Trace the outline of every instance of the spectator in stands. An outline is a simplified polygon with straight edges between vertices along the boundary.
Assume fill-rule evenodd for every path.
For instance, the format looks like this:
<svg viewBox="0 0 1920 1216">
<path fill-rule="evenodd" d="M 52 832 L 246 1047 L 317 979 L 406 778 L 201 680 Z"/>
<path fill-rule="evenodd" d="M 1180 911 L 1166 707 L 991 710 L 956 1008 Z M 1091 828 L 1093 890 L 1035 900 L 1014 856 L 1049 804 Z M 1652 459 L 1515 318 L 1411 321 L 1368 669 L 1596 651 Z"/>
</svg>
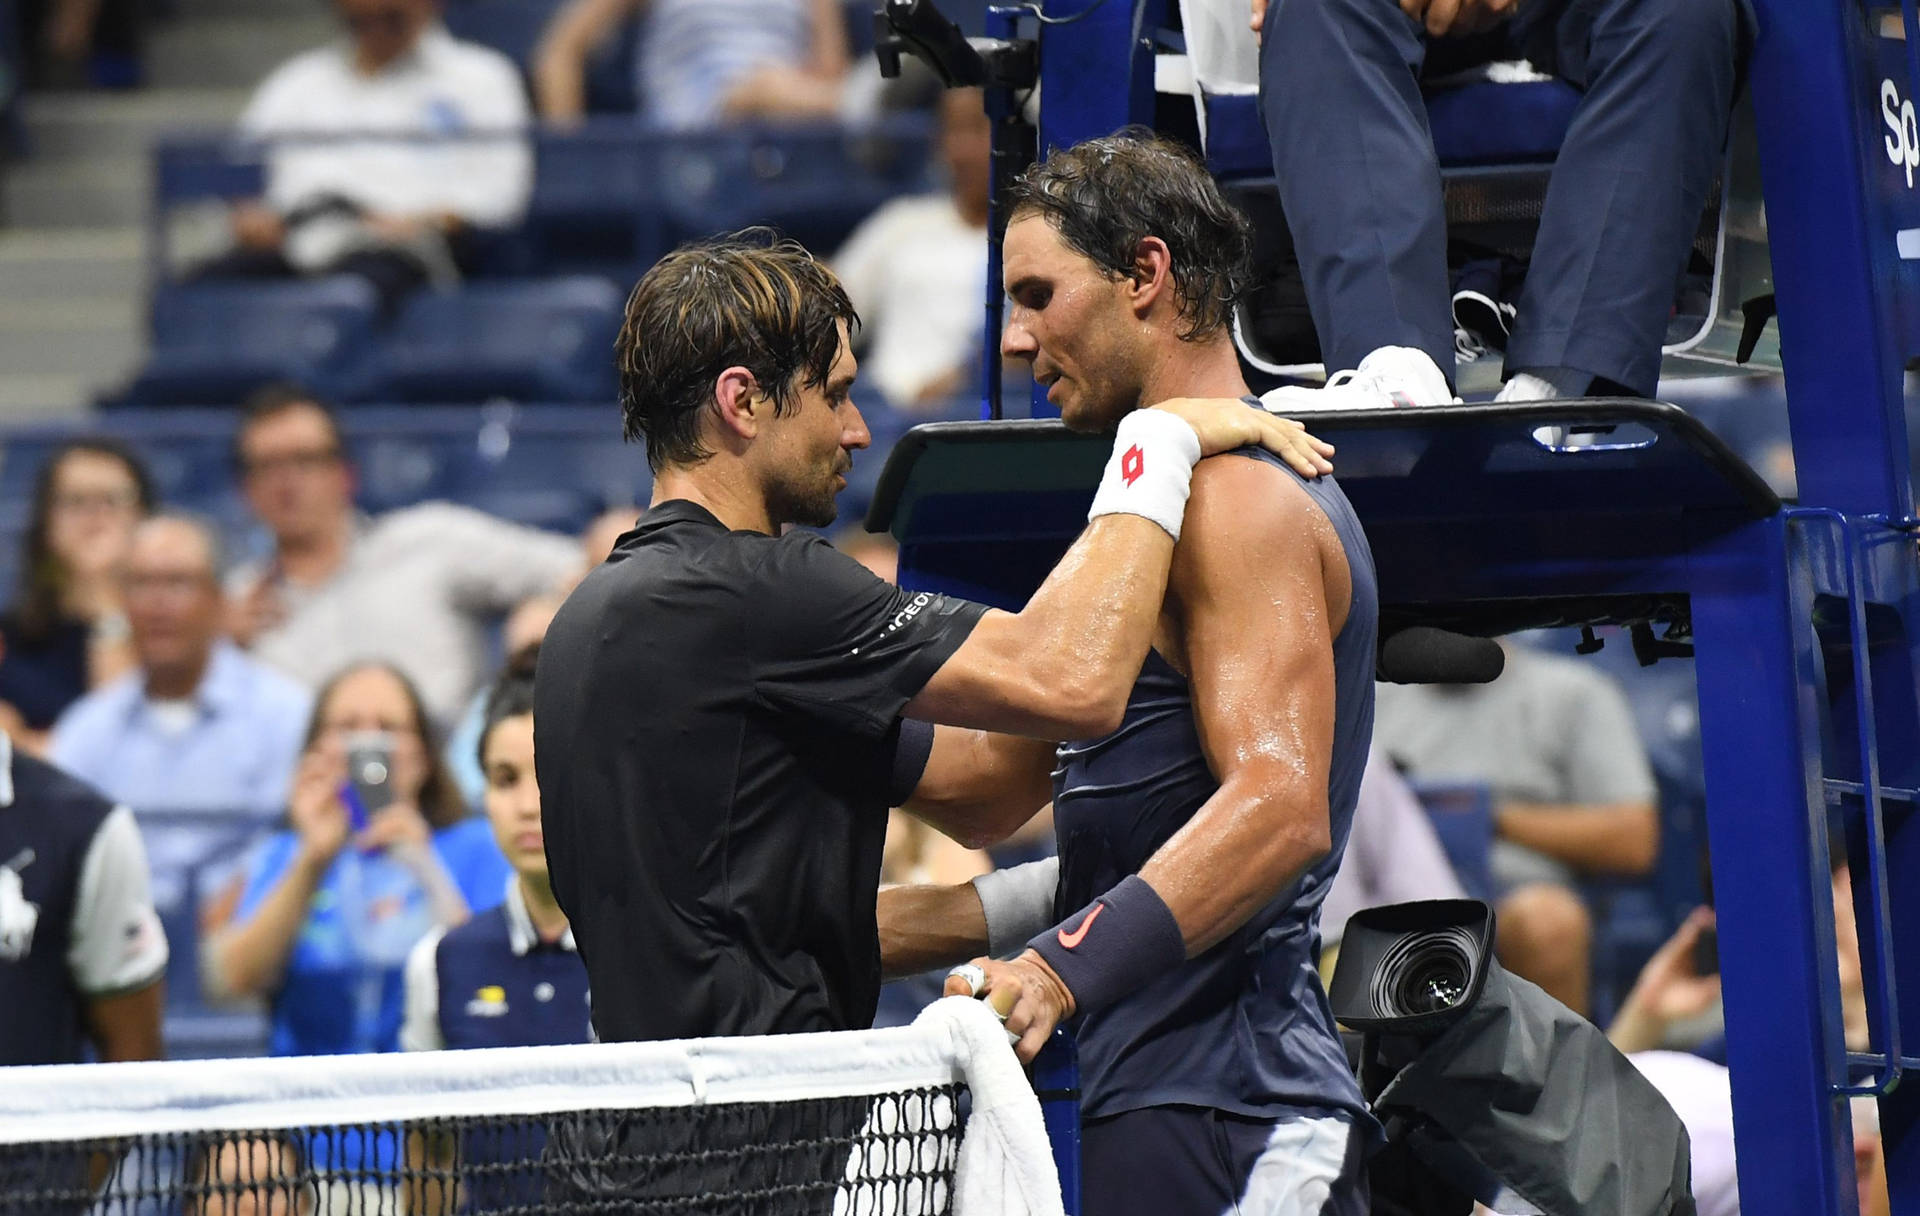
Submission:
<svg viewBox="0 0 1920 1216">
<path fill-rule="evenodd" d="M 445 751 L 445 760 L 460 789 L 463 800 L 470 806 L 482 806 L 488 784 L 481 755 L 486 729 L 488 704 L 497 692 L 497 685 L 476 694 L 449 736 Z M 502 651 L 511 657 L 537 647 L 566 596 L 556 592 L 534 596 L 516 607 L 507 617 L 501 632 Z"/>
<path fill-rule="evenodd" d="M 406 1051 L 591 1042 L 586 971 L 578 959 L 567 919 L 552 893 L 545 856 L 533 755 L 533 678 L 538 642 L 517 652 L 489 694 L 478 755 L 486 776 L 485 809 L 495 840 L 515 872 L 505 885 L 504 901 L 455 928 L 433 930 L 414 947 L 406 968 L 406 1017 L 400 1041 Z"/>
<path fill-rule="evenodd" d="M 149 894 L 147 862 L 133 815 L 61 770 L 20 752 L 0 733 L 0 1065 L 79 1063 L 88 1044 L 101 1061 L 156 1059 L 162 1054 L 161 1016 L 168 948 Z"/>
<path fill-rule="evenodd" d="M 51 737 L 52 761 L 140 812 L 174 810 L 227 812 L 267 819 L 285 805 L 289 774 L 301 748 L 301 733 L 311 709 L 311 696 L 305 688 L 249 658 L 223 639 L 218 541 L 206 525 L 183 516 L 161 513 L 137 526 L 125 572 L 125 600 L 138 667 L 78 701 L 61 718 Z"/>
<path fill-rule="evenodd" d="M 637 16 L 644 21 L 637 80 L 643 120 L 670 129 L 697 128 L 728 120 L 831 117 L 840 114 L 850 65 L 841 0 L 571 0 L 554 15 L 535 55 L 534 87 L 541 116 L 551 121 L 576 122 L 585 112 L 587 63 L 594 50 Z"/>
<path fill-rule="evenodd" d="M 1420 87 L 1422 74 L 1445 75 L 1495 58 L 1522 58 L 1583 92 L 1553 169 L 1529 270 L 1507 342 L 1503 399 L 1532 400 L 1587 394 L 1652 395 L 1676 288 L 1722 155 L 1737 80 L 1753 28 L 1748 0 L 1538 0 L 1252 0 L 1255 29 L 1261 29 L 1260 96 L 1281 195 L 1327 366 L 1360 373 L 1320 401 L 1323 408 L 1395 401 L 1423 405 L 1450 399 L 1454 351 L 1441 180 Z M 1312 408 L 1312 390 L 1286 392 L 1288 408 Z"/>
<path fill-rule="evenodd" d="M 210 912 L 205 953 L 208 989 L 217 998 L 263 996 L 272 1012 L 271 1052 L 282 1055 L 394 1050 L 402 1017 L 402 968 L 409 951 L 429 930 L 464 922 L 470 907 L 494 902 L 508 873 L 484 821 L 469 817 L 443 767 L 417 693 L 400 673 L 385 665 L 363 664 L 345 669 L 320 691 L 289 801 L 288 827 L 264 842 L 241 879 Z M 378 786 L 348 780 L 347 751 L 375 738 L 388 759 Z M 364 826 L 354 823 L 355 804 L 369 813 Z"/>
<path fill-rule="evenodd" d="M 275 386 L 256 395 L 243 412 L 235 449 L 247 500 L 274 540 L 272 557 L 236 570 L 228 583 L 234 636 L 258 657 L 312 687 L 352 661 L 375 660 L 393 663 L 418 687 L 436 724 L 454 722 L 486 670 L 490 626 L 504 613 L 531 596 L 552 590 L 577 573 L 581 553 L 575 541 L 512 524 L 452 503 L 426 503 L 370 518 L 356 514 L 352 502 L 354 479 L 337 420 L 327 407 L 299 389 Z"/>
<path fill-rule="evenodd" d="M 940 150 L 948 178 L 945 192 L 897 199 L 883 205 L 859 225 L 833 259 L 833 267 L 863 321 L 862 372 L 890 405 L 908 412 L 947 402 L 978 382 L 986 272 L 991 133 L 980 89 L 955 89 L 940 96 Z"/>
<path fill-rule="evenodd" d="M 372 283 L 389 306 L 426 282 L 445 287 L 470 267 L 485 230 L 511 227 L 523 216 L 531 191 L 533 161 L 523 133 L 529 114 L 517 67 L 493 49 L 457 41 L 438 23 L 437 0 L 334 0 L 348 40 L 301 54 L 279 67 L 259 87 L 240 121 L 242 134 L 269 142 L 266 196 L 233 208 L 234 249 L 199 270 L 206 277 L 267 277 L 338 273 L 359 275 Z"/>
<path fill-rule="evenodd" d="M 853 558 L 883 581 L 890 583 L 898 583 L 898 546 L 889 533 L 868 533 L 863 525 L 854 524 L 838 529 L 829 539 L 835 548 Z"/>
<path fill-rule="evenodd" d="M 1609 677 L 1575 661 L 1510 644 L 1503 676 L 1486 685 L 1379 685 L 1374 744 L 1415 780 L 1449 780 L 1487 784 L 1495 801 L 1495 835 L 1490 863 L 1498 897 L 1498 953 L 1503 963 L 1578 1012 L 1587 1010 L 1593 924 L 1576 883 L 1590 875 L 1644 875 L 1653 867 L 1659 844 L 1655 781 L 1624 696 Z"/>
<path fill-rule="evenodd" d="M 10 67 L 24 75 L 26 86 L 37 88 L 71 88 L 89 85 L 105 88 L 126 88 L 140 84 L 142 71 L 139 55 L 148 6 L 137 0 L 23 0 L 16 8 L 0 3 L 0 20 L 11 20 L 17 28 L 0 31 L 0 69 Z M 20 63 L 5 63 L 8 40 L 17 36 Z M 0 81 L 0 91 L 8 84 Z"/>
<path fill-rule="evenodd" d="M 121 581 L 134 526 L 153 509 L 155 496 L 148 470 L 130 450 L 112 439 L 82 439 L 61 446 L 39 470 L 20 560 L 18 598 L 0 618 L 0 723 L 26 751 L 40 752 L 57 717 L 84 694 L 123 674 L 134 665 Z"/>
<path fill-rule="evenodd" d="M 1688 1129 L 1692 1150 L 1694 1196 L 1701 1216 L 1737 1216 L 1739 1205 L 1730 1091 L 1722 1040 L 1698 1049 L 1707 1056 L 1662 1049 L 1674 1025 L 1694 1020 L 1720 1002 L 1721 984 L 1717 971 L 1704 974 L 1696 964 L 1701 937 L 1716 923 L 1711 908 L 1696 909 L 1644 967 L 1607 1031 L 1608 1037 L 1665 1096 Z M 1870 1044 L 1849 872 L 1843 863 L 1833 868 L 1832 879 L 1844 1038 L 1848 1051 L 1866 1051 Z M 1885 1149 L 1875 1102 L 1855 1097 L 1851 1108 L 1858 1206 L 1862 1216 L 1884 1216 L 1889 1211 Z"/>
<path fill-rule="evenodd" d="M 1646 963 L 1608 1028 L 1608 1037 L 1620 1051 L 1629 1053 L 1681 1046 L 1707 1058 L 1724 1063 L 1725 1036 L 1717 1031 L 1702 1038 L 1698 1028 L 1724 1026 L 1720 1010 L 1722 989 L 1715 948 L 1706 953 L 1713 967 L 1702 968 L 1701 943 L 1715 925 L 1715 913 L 1707 906 L 1696 909 Z M 1840 860 L 1831 873 L 1843 1040 L 1848 1051 L 1865 1052 L 1872 1047 L 1851 881 L 1842 843 L 1833 855 Z"/>
<path fill-rule="evenodd" d="M 582 576 L 600 564 L 610 555 L 621 536 L 634 527 L 641 512 L 637 506 L 629 504 L 605 509 L 588 524 L 581 537 L 582 559 Z"/>
<path fill-rule="evenodd" d="M 1345 925 L 1353 914 L 1372 907 L 1418 900 L 1466 898 L 1467 894 L 1456 875 L 1423 805 L 1388 760 L 1377 750 L 1371 753 L 1364 771 L 1346 851 L 1321 909 L 1319 929 L 1323 945 L 1320 968 L 1323 978 L 1330 980 Z"/>
</svg>

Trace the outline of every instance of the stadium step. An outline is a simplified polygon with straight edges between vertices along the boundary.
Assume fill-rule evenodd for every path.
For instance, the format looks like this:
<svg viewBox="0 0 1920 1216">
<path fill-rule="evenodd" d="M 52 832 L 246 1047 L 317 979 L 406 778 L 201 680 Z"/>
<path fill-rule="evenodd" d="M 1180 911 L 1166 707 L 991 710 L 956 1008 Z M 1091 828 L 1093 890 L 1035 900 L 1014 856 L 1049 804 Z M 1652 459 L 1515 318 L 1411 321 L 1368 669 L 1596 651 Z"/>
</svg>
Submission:
<svg viewBox="0 0 1920 1216">
<path fill-rule="evenodd" d="M 257 12 L 250 3 L 233 16 L 184 17 L 155 31 L 148 48 L 147 63 L 150 84 L 159 88 L 251 88 L 276 66 L 296 54 L 338 37 L 338 28 L 319 4 L 307 8 L 305 16 L 293 16 L 283 9 Z"/>
<path fill-rule="evenodd" d="M 179 19 L 189 19 L 205 17 L 257 16 L 277 15 L 294 18 L 312 18 L 316 8 L 314 0 L 174 0 L 173 9 Z"/>
<path fill-rule="evenodd" d="M 69 296 L 138 298 L 145 290 L 145 251 L 142 233 L 134 227 L 100 229 L 44 230 L 0 230 L 0 280 L 6 284 L 6 299 L 48 301 Z"/>
<path fill-rule="evenodd" d="M 109 156 L 146 155 L 154 140 L 164 134 L 225 129 L 237 119 L 249 97 L 246 89 L 159 89 L 130 93 L 58 93 L 30 94 L 23 103 L 22 112 L 36 164 Z"/>
<path fill-rule="evenodd" d="M 149 159 L 144 153 L 125 153 L 74 160 L 29 161 L 11 170 L 0 184 L 0 212 L 9 224 L 23 229 L 122 227 L 142 223 L 148 208 Z"/>
<path fill-rule="evenodd" d="M 143 339 L 144 261 L 142 235 L 136 227 L 104 229 L 15 229 L 0 231 L 0 281 L 8 286 L 0 301 L 0 418 L 8 421 L 73 413 L 86 408 L 98 391 L 124 379 L 139 358 Z"/>
</svg>

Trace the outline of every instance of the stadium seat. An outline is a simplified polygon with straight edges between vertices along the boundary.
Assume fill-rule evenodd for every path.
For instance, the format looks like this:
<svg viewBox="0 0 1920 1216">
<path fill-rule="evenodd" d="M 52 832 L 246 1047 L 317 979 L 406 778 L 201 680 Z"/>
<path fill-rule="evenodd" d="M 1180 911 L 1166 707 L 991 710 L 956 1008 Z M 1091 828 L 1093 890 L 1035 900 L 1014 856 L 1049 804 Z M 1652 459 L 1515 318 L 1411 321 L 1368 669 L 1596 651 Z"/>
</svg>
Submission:
<svg viewBox="0 0 1920 1216">
<path fill-rule="evenodd" d="M 499 280 L 473 282 L 452 293 L 421 292 L 407 302 L 354 399 L 360 401 L 481 403 L 493 400 L 575 402 L 610 400 L 614 392 L 611 352 L 622 314 L 623 294 L 608 280 L 581 276 L 530 282 Z"/>
<path fill-rule="evenodd" d="M 764 223 L 824 254 L 835 250 L 857 224 L 881 204 L 899 195 L 932 189 L 927 167 L 932 126 L 923 116 L 905 116 L 867 133 L 851 133 L 838 127 L 735 129 L 663 138 L 654 164 L 670 243 Z"/>
<path fill-rule="evenodd" d="M 452 0 L 442 6 L 442 18 L 448 31 L 456 38 L 490 47 L 513 59 L 525 72 L 531 62 L 533 52 L 550 18 L 561 6 L 561 0 Z"/>
<path fill-rule="evenodd" d="M 619 413 L 610 405 L 589 409 L 488 407 L 474 441 L 468 443 L 452 469 L 451 497 L 500 517 L 555 531 L 577 533 L 600 511 L 613 506 L 646 503 L 651 496 L 651 480 L 641 446 L 621 443 Z"/>
<path fill-rule="evenodd" d="M 151 305 L 152 354 L 144 368 L 116 403 L 143 405 L 235 405 L 264 381 L 294 380 L 336 396 L 348 384 L 349 372 L 371 343 L 378 312 L 377 294 L 365 280 L 349 275 L 304 281 L 196 283 L 162 286 Z"/>
<path fill-rule="evenodd" d="M 1410 786 L 1425 809 L 1457 878 L 1470 897 L 1490 901 L 1496 896 L 1491 870 L 1491 850 L 1494 832 L 1492 793 L 1485 784 L 1440 782 L 1416 783 Z"/>
<path fill-rule="evenodd" d="M 520 274 L 597 274 L 629 284 L 666 249 L 660 221 L 656 170 L 648 143 L 628 120 L 602 120 L 575 131 L 539 134 L 535 143 L 535 186 L 517 243 L 525 250 L 523 263 L 512 270 Z"/>
</svg>

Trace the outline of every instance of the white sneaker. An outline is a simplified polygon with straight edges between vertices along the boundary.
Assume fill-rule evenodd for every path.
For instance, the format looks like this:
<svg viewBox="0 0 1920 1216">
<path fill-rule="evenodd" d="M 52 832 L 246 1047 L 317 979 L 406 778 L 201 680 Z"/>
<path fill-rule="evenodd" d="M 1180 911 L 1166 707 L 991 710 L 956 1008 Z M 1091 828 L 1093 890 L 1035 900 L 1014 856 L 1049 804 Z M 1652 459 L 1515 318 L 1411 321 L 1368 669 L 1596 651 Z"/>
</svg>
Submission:
<svg viewBox="0 0 1920 1216">
<path fill-rule="evenodd" d="M 1334 373 L 1320 389 L 1288 385 L 1270 391 L 1260 399 L 1268 411 L 1283 414 L 1342 409 L 1403 408 L 1458 403 L 1460 399 L 1452 394 L 1442 373 L 1426 353 L 1416 348 L 1388 346 L 1374 350 L 1362 360 L 1358 368 Z"/>
</svg>

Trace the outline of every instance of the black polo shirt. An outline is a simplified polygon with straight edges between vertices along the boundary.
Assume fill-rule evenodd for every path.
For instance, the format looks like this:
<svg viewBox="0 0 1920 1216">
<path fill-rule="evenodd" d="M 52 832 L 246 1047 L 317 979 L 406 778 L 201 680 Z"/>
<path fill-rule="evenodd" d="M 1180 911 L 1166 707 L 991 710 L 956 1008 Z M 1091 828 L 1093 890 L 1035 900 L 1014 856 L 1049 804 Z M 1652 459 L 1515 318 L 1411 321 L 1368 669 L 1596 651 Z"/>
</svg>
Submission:
<svg viewBox="0 0 1920 1216">
<path fill-rule="evenodd" d="M 649 511 L 562 606 L 543 643 L 536 682 L 536 760 L 552 886 L 569 919 L 590 978 L 594 1029 L 602 1041 L 862 1029 L 871 1023 L 880 977 L 874 906 L 887 808 L 905 793 L 892 788 L 901 710 L 963 642 L 986 609 L 972 603 L 898 590 L 813 535 L 729 532 L 707 509 L 672 500 Z"/>
</svg>

